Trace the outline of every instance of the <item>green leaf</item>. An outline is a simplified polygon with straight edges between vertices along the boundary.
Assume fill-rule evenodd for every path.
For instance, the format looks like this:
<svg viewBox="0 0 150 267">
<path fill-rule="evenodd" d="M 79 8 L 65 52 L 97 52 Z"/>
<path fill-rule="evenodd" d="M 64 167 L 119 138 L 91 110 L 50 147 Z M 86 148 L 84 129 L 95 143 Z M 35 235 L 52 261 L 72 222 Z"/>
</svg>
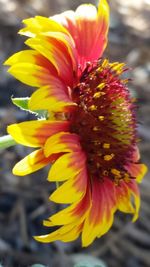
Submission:
<svg viewBox="0 0 150 267">
<path fill-rule="evenodd" d="M 28 107 L 28 103 L 30 98 L 28 97 L 25 97 L 21 98 L 11 98 L 12 101 L 14 105 L 15 105 L 21 109 L 24 110 L 29 111 Z"/>
<path fill-rule="evenodd" d="M 39 117 L 39 118 L 43 118 L 48 119 L 48 111 L 46 110 L 36 110 L 33 112 L 32 110 L 32 114 L 33 113 Z"/>
<path fill-rule="evenodd" d="M 40 118 L 44 118 L 47 119 L 48 115 L 48 114 L 47 110 L 35 110 L 33 111 L 29 109 L 28 105 L 30 98 L 28 97 L 24 97 L 20 98 L 11 98 L 12 101 L 14 105 L 15 105 L 21 109 L 22 110 L 24 110 L 30 113 L 34 114 Z"/>
</svg>

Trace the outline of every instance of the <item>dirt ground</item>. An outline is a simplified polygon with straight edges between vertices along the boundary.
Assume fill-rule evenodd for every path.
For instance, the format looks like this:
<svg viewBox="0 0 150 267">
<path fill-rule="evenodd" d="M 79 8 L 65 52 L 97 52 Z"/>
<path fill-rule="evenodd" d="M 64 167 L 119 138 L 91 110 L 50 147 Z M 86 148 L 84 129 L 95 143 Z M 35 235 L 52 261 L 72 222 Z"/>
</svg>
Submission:
<svg viewBox="0 0 150 267">
<path fill-rule="evenodd" d="M 110 231 L 103 237 L 97 240 L 89 247 L 85 249 L 81 248 L 80 240 L 70 243 L 55 242 L 51 244 L 41 244 L 36 242 L 31 236 L 46 233 L 45 229 L 42 225 L 42 220 L 58 210 L 58 205 L 48 202 L 48 197 L 55 187 L 55 184 L 50 184 L 46 181 L 47 169 L 38 172 L 29 176 L 23 177 L 19 177 L 12 175 L 11 170 L 15 163 L 20 159 L 27 155 L 30 149 L 18 146 L 0 152 L 0 169 L 1 173 L 0 186 L 0 263 L 5 267 L 26 267 L 36 263 L 44 264 L 49 267 L 73 267 L 73 261 L 77 259 L 79 255 L 83 255 L 84 257 L 91 256 L 102 259 L 107 267 L 150 267 L 150 181 L 148 172 L 140 187 L 141 193 L 141 207 L 139 219 L 136 223 L 132 224 L 130 215 L 117 213 L 114 225 Z M 109 37 L 109 42 L 105 54 L 111 61 L 119 61 L 124 62 L 131 68 L 130 77 L 133 79 L 129 86 L 132 92 L 137 99 L 138 107 L 138 130 L 141 141 L 139 145 L 141 153 L 141 160 L 149 166 L 150 150 L 150 36 L 150 0 L 111 0 L 111 19 Z M 47 16 L 69 9 L 75 9 L 80 3 L 87 2 L 95 3 L 97 1 L 53 0 L 0 0 L 0 131 L 0 135 L 6 134 L 6 126 L 17 121 L 18 122 L 34 118 L 26 112 L 21 111 L 12 105 L 10 97 L 27 96 L 32 93 L 32 89 L 18 82 L 6 72 L 6 69 L 2 64 L 6 58 L 16 51 L 21 50 L 24 46 L 23 42 L 24 38 L 20 37 L 17 32 L 21 27 L 21 20 L 25 18 L 39 14 Z"/>
</svg>

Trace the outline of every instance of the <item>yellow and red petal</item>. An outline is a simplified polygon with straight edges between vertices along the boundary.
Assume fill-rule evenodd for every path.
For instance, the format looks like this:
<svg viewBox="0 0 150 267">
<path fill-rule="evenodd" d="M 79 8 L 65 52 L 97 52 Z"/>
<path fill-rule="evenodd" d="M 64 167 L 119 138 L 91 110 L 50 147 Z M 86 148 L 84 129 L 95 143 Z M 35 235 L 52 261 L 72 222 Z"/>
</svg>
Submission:
<svg viewBox="0 0 150 267">
<path fill-rule="evenodd" d="M 43 146 L 47 139 L 54 134 L 63 131 L 68 131 L 69 129 L 69 122 L 67 121 L 56 121 L 36 120 L 34 121 L 24 122 L 8 126 L 7 130 L 8 132 L 13 138 L 17 143 L 27 146 L 34 147 L 39 147 Z"/>
<path fill-rule="evenodd" d="M 60 236 L 58 240 L 65 242 L 70 242 L 76 240 L 79 236 L 81 232 L 83 227 L 83 223 L 76 223 L 69 225 L 73 227 L 72 228 L 70 227 L 72 229 L 70 229 L 66 226 L 63 227 L 65 228 L 60 229 Z"/>
<path fill-rule="evenodd" d="M 61 132 L 49 137 L 44 146 L 44 152 L 46 157 L 50 156 L 51 154 L 65 152 L 80 152 L 81 150 L 81 146 L 79 140 L 79 136 L 76 134 L 71 133 L 67 132 Z"/>
<path fill-rule="evenodd" d="M 58 71 L 58 75 L 59 73 L 62 78 L 65 78 L 64 74 L 65 72 L 61 75 L 60 70 L 59 64 L 57 64 L 58 60 L 61 54 L 62 61 L 60 58 L 61 63 L 64 67 L 65 65 L 63 61 L 71 64 L 72 61 L 72 69 L 74 73 L 76 72 L 77 68 L 77 62 L 75 46 L 74 42 L 71 36 L 67 30 L 60 24 L 50 18 L 46 18 L 41 16 L 37 16 L 34 18 L 27 19 L 23 21 L 27 26 L 26 28 L 22 29 L 19 33 L 30 37 L 34 37 L 30 40 L 41 38 L 41 43 L 43 42 L 42 40 L 47 40 L 49 44 L 51 44 L 48 48 L 50 48 L 52 51 L 50 58 L 49 57 L 47 58 L 51 61 Z M 34 41 L 27 41 L 27 44 L 32 47 L 36 45 L 35 44 Z M 54 46 L 56 46 L 58 51 L 59 50 L 54 57 L 57 58 L 56 62 L 53 58 L 52 55 L 53 53 L 53 56 L 56 50 Z M 41 48 L 40 53 L 42 54 L 41 50 L 44 51 Z M 46 58 L 48 55 L 48 53 L 46 53 Z M 62 57 L 64 53 L 65 57 Z M 53 42 L 55 44 L 53 45 L 52 44 Z"/>
<path fill-rule="evenodd" d="M 87 189 L 83 198 L 77 201 L 71 205 L 64 209 L 51 216 L 49 219 L 49 221 L 46 221 L 47 226 L 49 226 L 49 223 L 47 222 L 50 222 L 50 226 L 52 224 L 56 226 L 59 225 L 64 225 L 69 224 L 74 222 L 79 223 L 79 221 L 83 221 L 85 218 L 89 209 L 90 209 L 91 205 L 91 194 L 88 182 L 87 180 Z"/>
<path fill-rule="evenodd" d="M 38 236 L 34 237 L 35 239 L 36 240 L 41 242 L 46 243 L 52 242 L 58 240 L 65 242 L 70 242 L 78 238 L 78 237 L 82 230 L 82 225 L 84 224 L 80 223 L 81 224 L 73 223 L 75 224 L 71 224 L 60 227 L 59 229 L 51 233 L 46 235 Z"/>
<path fill-rule="evenodd" d="M 130 190 L 128 188 L 128 184 L 123 181 L 121 181 L 120 184 L 115 186 L 116 197 L 117 207 L 120 211 L 127 213 L 134 213 L 135 211 L 134 206 L 133 208 L 133 203 L 131 201 L 131 197 Z"/>
<path fill-rule="evenodd" d="M 36 171 L 42 168 L 51 163 L 59 157 L 59 155 L 51 155 L 51 156 L 46 158 L 44 154 L 43 149 L 40 149 L 33 152 L 20 161 L 14 166 L 13 170 L 13 174 L 21 176 L 27 175 Z"/>
<path fill-rule="evenodd" d="M 132 157 L 132 161 L 134 162 L 138 162 L 140 158 L 140 154 L 139 149 L 137 146 L 135 146 L 134 151 Z"/>
<path fill-rule="evenodd" d="M 11 74 L 17 79 L 22 82 L 31 86 L 38 87 L 42 85 L 44 84 L 44 81 L 43 84 L 41 83 L 41 79 L 46 80 L 48 80 L 49 74 L 49 72 L 45 69 L 42 67 L 34 65 L 36 64 L 28 63 L 18 63 L 9 68 L 8 71 Z M 30 76 L 30 80 L 29 78 Z"/>
<path fill-rule="evenodd" d="M 71 100 L 67 91 L 67 87 L 58 79 L 54 77 L 49 77 L 49 85 L 47 86 L 45 86 L 37 90 L 32 94 L 28 104 L 30 110 L 41 110 L 39 109 L 47 110 L 51 112 L 64 112 L 69 110 L 76 106 L 76 103 L 75 103 Z"/>
<path fill-rule="evenodd" d="M 132 213 L 133 215 L 133 223 L 138 217 L 138 216 L 140 205 L 140 195 L 138 186 L 136 182 L 136 180 L 130 180 L 132 181 L 125 183 L 127 182 L 122 181 L 119 183 L 121 184 L 115 187 L 116 193 L 117 208 L 121 211 L 127 213 Z"/>
<path fill-rule="evenodd" d="M 78 62 L 84 69 L 86 61 L 92 61 L 98 59 L 102 54 L 106 46 L 107 42 L 107 38 L 109 19 L 109 8 L 106 0 L 99 0 L 98 12 L 93 4 L 84 4 L 79 6 L 75 12 L 69 11 L 63 13 L 52 17 L 56 21 L 63 25 L 69 32 L 73 38 L 75 42 L 78 55 Z"/>
<path fill-rule="evenodd" d="M 95 238 L 101 236 L 107 232 L 111 226 L 113 222 L 113 215 L 116 210 L 116 206 L 115 191 L 113 182 L 107 178 L 106 179 L 105 177 L 103 181 L 101 181 L 96 178 L 95 178 L 92 184 L 92 197 L 91 202 L 92 204 L 90 209 L 87 215 L 86 216 L 82 233 L 82 245 L 85 247 L 92 243 Z"/>
<path fill-rule="evenodd" d="M 25 43 L 30 47 L 38 52 L 51 62 L 57 70 L 58 75 L 66 84 L 67 85 L 72 86 L 74 81 L 73 80 L 74 77 L 73 74 L 74 73 L 72 60 L 69 53 L 68 49 L 63 42 L 60 41 L 53 37 L 50 37 L 39 35 L 37 37 L 28 39 Z"/>
<path fill-rule="evenodd" d="M 70 179 L 74 177 L 84 168 L 86 160 L 86 156 L 85 156 L 84 152 L 81 151 L 79 152 L 68 153 L 61 156 L 52 166 L 48 175 L 48 180 L 51 181 L 64 181 Z"/>
<path fill-rule="evenodd" d="M 140 204 L 141 200 L 140 202 L 140 192 L 137 184 L 135 180 L 133 180 L 128 183 L 127 184 L 128 187 L 131 195 L 131 202 L 132 200 L 132 196 L 134 199 L 134 203 L 133 203 L 135 208 L 134 215 L 132 221 L 133 222 L 135 222 L 137 219 L 139 214 Z"/>
<path fill-rule="evenodd" d="M 26 36 L 30 37 L 34 37 L 38 34 L 49 32 L 61 32 L 69 35 L 68 31 L 61 25 L 55 21 L 50 18 L 48 18 L 40 16 L 35 16 L 34 18 L 30 18 L 23 20 L 23 22 L 26 26 L 26 27 L 20 30 L 19 33 Z"/>
<path fill-rule="evenodd" d="M 54 192 L 50 197 L 50 201 L 51 200 L 58 203 L 72 203 L 79 200 L 80 199 L 85 195 L 87 188 L 87 180 L 88 178 L 86 168 L 84 168 L 77 176 L 67 181 L 56 190 Z"/>
<path fill-rule="evenodd" d="M 57 70 L 56 69 L 46 58 L 36 51 L 34 50 L 24 50 L 19 52 L 18 52 L 13 55 L 7 59 L 4 63 L 4 65 L 7 65 L 12 66 L 19 63 L 29 63 L 34 64 L 38 66 L 40 66 L 48 70 L 51 74 L 51 75 L 55 75 L 57 74 Z"/>
<path fill-rule="evenodd" d="M 129 164 L 126 166 L 125 167 L 127 171 L 128 171 L 131 176 L 131 177 L 135 178 L 138 183 L 142 182 L 142 180 L 145 175 L 147 171 L 147 166 L 144 164 L 134 163 L 130 163 L 132 164 Z"/>
<path fill-rule="evenodd" d="M 53 64 L 49 61 L 46 58 L 36 51 L 32 50 L 27 50 L 16 53 L 12 56 L 3 64 L 12 66 L 8 69 L 8 72 L 12 74 L 15 78 L 22 82 L 31 86 L 38 87 L 49 84 L 51 79 L 51 75 L 57 75 L 57 71 Z"/>
<path fill-rule="evenodd" d="M 35 240 L 40 242 L 47 243 L 52 242 L 58 240 L 59 233 L 59 229 L 55 231 L 54 231 L 51 233 L 46 235 L 38 236 L 34 236 L 34 238 Z"/>
<path fill-rule="evenodd" d="M 57 40 L 65 46 L 70 57 L 72 62 L 73 70 L 75 72 L 76 72 L 78 67 L 77 56 L 77 52 L 75 48 L 75 44 L 73 39 L 72 38 L 70 34 L 70 36 L 66 36 L 68 35 L 61 32 L 53 32 L 49 31 L 49 32 L 44 33 L 40 33 L 42 34 L 40 35 L 47 36 L 47 41 L 51 42 L 51 40 L 55 39 Z"/>
</svg>

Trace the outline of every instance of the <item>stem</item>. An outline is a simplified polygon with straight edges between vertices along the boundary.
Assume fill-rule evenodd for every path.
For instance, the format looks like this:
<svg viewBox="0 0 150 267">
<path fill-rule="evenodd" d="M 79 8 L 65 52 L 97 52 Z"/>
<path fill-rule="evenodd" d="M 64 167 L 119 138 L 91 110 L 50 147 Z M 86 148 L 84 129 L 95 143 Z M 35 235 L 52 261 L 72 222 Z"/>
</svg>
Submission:
<svg viewBox="0 0 150 267">
<path fill-rule="evenodd" d="M 56 181 L 56 188 L 57 190 L 59 186 L 59 182 L 57 181 Z"/>
<path fill-rule="evenodd" d="M 11 146 L 13 146 L 17 144 L 15 140 L 9 135 L 5 135 L 5 136 L 0 137 L 0 149 L 5 149 Z"/>
</svg>

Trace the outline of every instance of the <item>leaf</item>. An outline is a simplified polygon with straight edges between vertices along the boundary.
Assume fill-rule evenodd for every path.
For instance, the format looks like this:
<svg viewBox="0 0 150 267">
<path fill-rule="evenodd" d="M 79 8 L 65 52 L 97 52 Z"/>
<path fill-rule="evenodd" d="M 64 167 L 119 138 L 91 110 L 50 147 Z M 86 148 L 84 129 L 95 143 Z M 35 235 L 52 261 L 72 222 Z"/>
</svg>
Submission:
<svg viewBox="0 0 150 267">
<path fill-rule="evenodd" d="M 28 103 L 30 98 L 28 97 L 24 97 L 20 98 L 11 98 L 12 101 L 14 105 L 15 105 L 20 108 L 20 109 L 29 111 L 28 107 Z"/>
<path fill-rule="evenodd" d="M 11 98 L 12 101 L 14 105 L 15 105 L 21 109 L 22 110 L 28 111 L 30 113 L 34 114 L 40 118 L 44 118 L 47 119 L 48 114 L 47 110 L 35 110 L 33 111 L 28 108 L 28 104 L 30 99 L 29 97 L 23 97 L 21 98 Z"/>
</svg>

